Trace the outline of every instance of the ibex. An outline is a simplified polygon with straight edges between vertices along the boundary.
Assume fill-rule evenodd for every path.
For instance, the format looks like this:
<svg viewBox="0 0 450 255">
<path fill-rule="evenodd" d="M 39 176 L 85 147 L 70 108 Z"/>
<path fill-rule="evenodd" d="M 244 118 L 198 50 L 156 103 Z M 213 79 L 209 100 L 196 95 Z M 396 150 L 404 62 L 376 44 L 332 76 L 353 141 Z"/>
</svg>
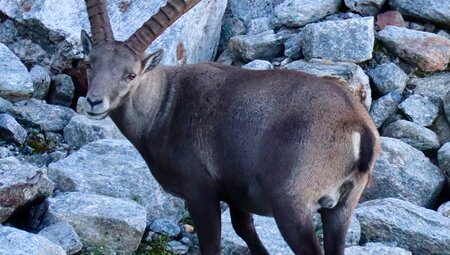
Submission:
<svg viewBox="0 0 450 255">
<path fill-rule="evenodd" d="M 322 253 L 312 221 L 312 212 L 317 210 L 321 213 L 324 231 L 324 249 L 326 255 L 344 254 L 345 239 L 353 211 L 370 177 L 380 146 L 377 130 L 363 105 L 339 83 L 297 71 L 283 70 L 262 71 L 248 70 L 216 63 L 190 64 L 174 67 L 159 65 L 162 55 L 162 49 L 146 56 L 145 50 L 161 33 L 201 0 L 171 0 L 124 42 L 114 39 L 104 0 L 86 0 L 92 37 L 82 30 L 82 45 L 90 63 L 89 86 L 85 108 L 87 115 L 97 120 L 109 115 L 123 133 L 137 149 L 151 169 L 151 173 L 166 191 L 184 199 L 197 231 L 202 255 L 220 254 L 221 211 L 218 202 L 223 201 L 229 205 L 232 223 L 236 232 L 247 244 L 252 254 L 268 254 L 254 229 L 252 214 L 273 216 L 283 237 L 295 254 L 314 255 Z"/>
</svg>

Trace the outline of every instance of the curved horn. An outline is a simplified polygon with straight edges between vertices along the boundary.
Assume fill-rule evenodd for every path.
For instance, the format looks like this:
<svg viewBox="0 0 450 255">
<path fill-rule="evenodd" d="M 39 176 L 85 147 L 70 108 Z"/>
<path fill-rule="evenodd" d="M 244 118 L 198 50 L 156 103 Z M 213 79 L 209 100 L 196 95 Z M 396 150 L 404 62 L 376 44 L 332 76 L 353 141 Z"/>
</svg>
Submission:
<svg viewBox="0 0 450 255">
<path fill-rule="evenodd" d="M 114 39 L 110 21 L 109 18 L 106 7 L 105 0 L 86 0 L 86 6 L 89 20 L 91 28 L 92 40 L 94 45 L 104 40 L 109 41 L 114 41 Z"/>
<path fill-rule="evenodd" d="M 143 53 L 150 44 L 172 24 L 180 17 L 198 3 L 201 1 L 199 0 L 169 0 L 165 6 L 161 7 L 159 11 L 148 20 L 126 40 L 125 45 L 133 52 L 137 55 Z"/>
</svg>

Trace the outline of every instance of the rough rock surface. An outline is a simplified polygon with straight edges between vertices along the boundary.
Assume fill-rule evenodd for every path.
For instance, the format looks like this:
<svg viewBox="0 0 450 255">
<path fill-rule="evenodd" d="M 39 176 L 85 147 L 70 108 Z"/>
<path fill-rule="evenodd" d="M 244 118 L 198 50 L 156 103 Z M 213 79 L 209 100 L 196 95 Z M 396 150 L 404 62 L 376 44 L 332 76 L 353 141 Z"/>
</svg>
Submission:
<svg viewBox="0 0 450 255">
<path fill-rule="evenodd" d="M 411 252 L 401 248 L 387 246 L 381 243 L 367 243 L 363 246 L 354 246 L 346 248 L 345 253 L 347 255 L 412 255 L 412 253 Z"/>
<path fill-rule="evenodd" d="M 267 17 L 271 19 L 275 17 L 274 14 L 274 7 L 278 4 L 284 0 L 257 0 L 259 1 L 251 0 L 229 0 L 229 9 L 233 15 L 235 17 L 243 21 L 247 25 L 252 19 L 263 17 Z"/>
<path fill-rule="evenodd" d="M 318 23 L 308 24 L 303 31 L 302 51 L 306 59 L 319 58 L 335 61 L 354 62 L 359 63 L 371 59 L 375 40 L 374 29 L 374 21 L 373 17 L 367 17 L 363 18 L 357 18 L 344 20 L 328 21 Z"/>
<path fill-rule="evenodd" d="M 43 99 L 47 96 L 50 86 L 50 80 L 51 82 L 50 76 L 48 73 L 42 66 L 37 65 L 30 69 L 30 74 L 33 84 L 34 89 L 33 96 L 34 98 L 42 100 Z"/>
<path fill-rule="evenodd" d="M 377 14 L 376 24 L 378 29 L 381 30 L 385 28 L 387 26 L 391 26 L 406 27 L 406 24 L 404 20 L 402 14 L 397 11 L 387 11 L 378 15 Z"/>
<path fill-rule="evenodd" d="M 74 96 L 75 87 L 71 77 L 65 74 L 59 74 L 54 76 L 51 82 L 49 93 L 48 97 L 47 102 L 68 107 L 71 105 L 72 100 Z"/>
<path fill-rule="evenodd" d="M 450 59 L 450 40 L 444 37 L 431 33 L 412 30 L 394 26 L 388 26 L 378 33 L 378 37 L 388 49 L 401 58 L 409 63 L 417 65 L 422 71 L 437 71 L 446 69 L 448 63 Z"/>
<path fill-rule="evenodd" d="M 13 104 L 7 100 L 6 100 L 1 97 L 0 98 L 0 113 L 8 113 L 12 110 L 13 106 Z"/>
<path fill-rule="evenodd" d="M 38 235 L 42 236 L 46 238 L 56 244 L 60 246 L 65 250 L 68 255 L 74 254 L 78 252 L 82 249 L 82 244 L 80 239 L 74 228 L 68 223 L 64 221 L 60 221 L 45 228 L 38 232 Z"/>
<path fill-rule="evenodd" d="M 155 220 L 150 224 L 149 229 L 154 232 L 160 234 L 173 238 L 178 237 L 181 232 L 181 230 L 179 226 L 172 221 L 168 219 L 162 218 L 160 218 Z"/>
<path fill-rule="evenodd" d="M 302 56 L 302 33 L 299 33 L 286 40 L 284 45 L 285 51 L 284 50 L 284 55 L 290 58 L 295 60 L 301 58 Z"/>
<path fill-rule="evenodd" d="M 368 77 L 358 65 L 352 63 L 338 62 L 331 62 L 314 59 L 309 61 L 300 60 L 292 62 L 286 65 L 287 69 L 297 70 L 312 74 L 317 76 L 334 80 L 348 87 L 363 104 L 369 109 L 372 102 L 371 91 Z"/>
<path fill-rule="evenodd" d="M 423 255 L 440 255 L 447 254 L 450 249 L 450 219 L 442 216 L 435 211 L 423 208 L 408 202 L 393 198 L 385 198 L 366 202 L 360 205 L 356 210 L 356 214 L 361 224 L 362 232 L 362 238 L 367 241 L 374 242 L 395 242 L 400 247 L 409 250 L 414 254 Z"/>
<path fill-rule="evenodd" d="M 229 48 L 232 53 L 239 58 L 245 61 L 251 61 L 257 59 L 261 59 L 263 60 L 272 58 L 283 53 L 283 37 L 276 34 L 275 34 L 273 30 L 256 35 L 238 35 L 231 38 L 228 45 Z"/>
<path fill-rule="evenodd" d="M 284 2 L 275 7 L 275 14 L 278 19 L 280 23 L 290 27 L 300 27 L 312 22 L 318 21 L 328 15 L 334 13 L 338 11 L 342 1 L 336 0 L 323 0 L 319 1 L 311 0 L 285 0 Z"/>
<path fill-rule="evenodd" d="M 444 217 L 446 217 L 450 219 L 450 201 L 447 202 L 443 204 L 438 208 L 437 212 L 441 213 Z"/>
<path fill-rule="evenodd" d="M 450 142 L 447 142 L 439 149 L 438 154 L 438 163 L 440 168 L 444 174 L 447 178 L 447 182 L 450 186 Z"/>
<path fill-rule="evenodd" d="M 241 67 L 243 68 L 257 70 L 270 70 L 274 69 L 273 65 L 268 61 L 262 60 L 255 60 L 251 62 L 250 62 L 243 66 Z"/>
<path fill-rule="evenodd" d="M 368 74 L 377 89 L 382 95 L 386 95 L 387 93 L 394 92 L 402 93 L 405 88 L 408 78 L 407 74 L 399 67 L 393 63 L 385 63 L 387 64 L 382 64 L 373 69 L 368 72 Z"/>
<path fill-rule="evenodd" d="M 431 101 L 424 97 L 420 95 L 411 95 L 401 103 L 398 106 L 400 110 L 414 122 L 420 125 L 425 126 L 430 126 L 438 115 L 439 109 Z"/>
<path fill-rule="evenodd" d="M 395 114 L 398 108 L 398 105 L 401 99 L 401 95 L 396 92 L 392 92 L 378 99 L 373 102 L 369 112 L 377 128 L 379 128 L 382 126 L 386 119 Z"/>
<path fill-rule="evenodd" d="M 446 94 L 450 92 L 450 86 L 447 85 L 450 84 L 450 72 L 439 73 L 433 74 L 423 78 L 413 78 L 408 81 L 408 84 L 413 87 L 412 91 L 417 94 L 421 95 L 427 98 L 433 102 L 435 106 L 440 107 L 444 98 Z"/>
<path fill-rule="evenodd" d="M 382 151 L 376 163 L 372 178 L 371 185 L 367 188 L 363 194 L 363 198 L 369 200 L 381 198 L 393 197 L 405 200 L 423 207 L 432 207 L 434 204 L 443 187 L 445 179 L 439 168 L 432 164 L 430 161 L 423 153 L 409 145 L 397 139 L 385 137 L 381 138 Z"/>
<path fill-rule="evenodd" d="M 345 0 L 345 5 L 351 10 L 359 13 L 365 16 L 373 16 L 377 14 L 383 6 L 386 1 L 387 0 Z"/>
<path fill-rule="evenodd" d="M 48 208 L 44 220 L 44 224 L 49 225 L 53 224 L 59 221 L 66 221 L 72 225 L 76 231 L 85 247 L 102 247 L 107 254 L 112 252 L 125 253 L 131 253 L 137 249 L 143 235 L 146 225 L 146 212 L 145 208 L 133 201 L 97 195 L 75 192 L 70 193 L 61 193 L 46 200 Z"/>
<path fill-rule="evenodd" d="M 4 44 L 0 43 L 0 96 L 8 100 L 13 101 L 17 101 L 29 98 L 33 95 L 33 83 L 31 77 L 26 68 L 14 54 Z"/>
<path fill-rule="evenodd" d="M 0 223 L 6 221 L 13 213 L 17 208 L 35 200 L 36 199 L 44 198 L 52 194 L 55 184 L 48 179 L 46 171 L 38 168 L 28 163 L 21 162 L 17 159 L 13 157 L 7 157 L 0 159 Z"/>
<path fill-rule="evenodd" d="M 274 29 L 273 28 L 271 24 L 271 20 L 269 18 L 265 17 L 260 17 L 262 18 L 251 19 L 248 25 L 248 29 L 247 33 L 250 34 L 259 34 L 266 31 Z"/>
<path fill-rule="evenodd" d="M 433 1 L 411 0 L 390 0 L 389 3 L 391 7 L 397 10 L 407 17 L 411 17 L 433 22 L 440 23 L 449 27 L 450 25 L 450 1 L 448 0 Z"/>
<path fill-rule="evenodd" d="M 447 119 L 443 113 L 439 113 L 432 126 L 430 126 L 430 129 L 435 132 L 438 136 L 441 145 L 446 144 L 444 143 L 450 142 L 450 125 Z"/>
<path fill-rule="evenodd" d="M 424 151 L 434 149 L 439 149 L 440 145 L 438 137 L 433 131 L 413 122 L 408 121 L 404 120 L 399 120 L 395 122 L 388 125 L 383 131 L 382 135 L 398 139 L 406 143 L 419 150 Z"/>
<path fill-rule="evenodd" d="M 47 255 L 66 255 L 66 253 L 62 247 L 53 243 L 46 238 L 38 235 L 33 234 L 17 229 L 0 225 L 0 254 L 28 255 L 32 254 Z"/>
<path fill-rule="evenodd" d="M 149 221 L 163 217 L 171 219 L 178 222 L 181 218 L 184 207 L 182 200 L 174 197 L 164 192 L 160 186 L 152 176 L 146 164 L 132 145 L 126 140 L 102 139 L 86 145 L 66 158 L 50 165 L 48 169 L 50 178 L 57 184 L 58 189 L 65 191 L 74 191 L 86 193 L 91 193 L 127 199 L 136 201 L 141 204 L 147 209 Z"/>
<path fill-rule="evenodd" d="M 27 133 L 25 129 L 18 123 L 16 121 L 14 118 L 7 114 L 0 114 L 0 138 L 2 138 L 8 141 L 20 144 L 24 143 L 27 137 Z"/>
</svg>

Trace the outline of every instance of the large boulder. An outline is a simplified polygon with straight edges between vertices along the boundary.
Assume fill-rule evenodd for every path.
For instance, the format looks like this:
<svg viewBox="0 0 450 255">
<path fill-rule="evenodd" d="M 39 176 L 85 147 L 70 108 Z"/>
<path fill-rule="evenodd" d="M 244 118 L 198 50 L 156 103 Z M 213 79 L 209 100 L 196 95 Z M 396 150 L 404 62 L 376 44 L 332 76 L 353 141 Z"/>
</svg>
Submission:
<svg viewBox="0 0 450 255">
<path fill-rule="evenodd" d="M 237 57 L 245 61 L 250 61 L 258 59 L 270 59 L 274 57 L 283 53 L 283 37 L 279 35 L 275 34 L 273 30 L 271 30 L 260 34 L 254 35 L 238 35 L 231 38 L 228 44 L 230 51 Z"/>
<path fill-rule="evenodd" d="M 280 23 L 290 27 L 300 27 L 310 23 L 315 22 L 325 17 L 330 14 L 337 12 L 340 8 L 341 2 L 340 0 L 323 0 L 319 1 L 313 0 L 286 0 L 275 7 L 275 14 L 278 19 Z"/>
<path fill-rule="evenodd" d="M 428 21 L 439 23 L 448 27 L 450 27 L 450 1 L 448 0 L 431 1 L 415 0 L 390 0 L 389 3 L 392 8 L 397 10 L 405 16 Z"/>
<path fill-rule="evenodd" d="M 356 210 L 356 215 L 361 224 L 362 232 L 362 240 L 373 242 L 395 243 L 400 247 L 408 250 L 417 255 L 442 255 L 447 254 L 450 250 L 450 219 L 443 216 L 437 212 L 432 210 L 426 209 L 408 202 L 393 198 L 385 198 L 366 202 L 360 205 Z"/>
<path fill-rule="evenodd" d="M 422 126 L 430 126 L 433 122 L 437 116 L 440 109 L 432 103 L 432 102 L 425 97 L 420 95 L 411 95 L 401 103 L 398 106 L 401 111 L 415 123 Z"/>
<path fill-rule="evenodd" d="M 386 63 L 378 66 L 368 72 L 369 76 L 373 82 L 377 90 L 383 95 L 393 92 L 402 93 L 406 86 L 407 81 L 408 77 L 404 71 L 394 63 Z"/>
<path fill-rule="evenodd" d="M 411 252 L 401 248 L 387 246 L 381 243 L 367 243 L 363 246 L 352 246 L 345 249 L 345 254 L 348 255 L 412 255 L 412 253 Z"/>
<path fill-rule="evenodd" d="M 58 189 L 65 191 L 75 191 L 85 193 L 90 193 L 120 198 L 137 201 L 147 209 L 149 221 L 162 217 L 168 218 L 178 222 L 181 218 L 184 205 L 181 199 L 172 196 L 164 192 L 160 186 L 152 176 L 149 169 L 144 161 L 131 143 L 126 140 L 102 139 L 88 144 L 64 159 L 49 165 L 48 169 L 50 178 L 56 183 Z"/>
<path fill-rule="evenodd" d="M 441 146 L 437 135 L 432 131 L 424 127 L 413 122 L 408 121 L 404 120 L 399 120 L 389 124 L 383 131 L 381 135 L 398 139 L 406 143 L 419 150 L 424 151 L 433 149 L 437 149 Z"/>
<path fill-rule="evenodd" d="M 74 228 L 68 223 L 64 221 L 61 221 L 44 228 L 37 234 L 46 238 L 54 243 L 59 245 L 65 250 L 68 255 L 74 254 L 78 252 L 82 249 L 82 244 L 80 239 Z"/>
</svg>

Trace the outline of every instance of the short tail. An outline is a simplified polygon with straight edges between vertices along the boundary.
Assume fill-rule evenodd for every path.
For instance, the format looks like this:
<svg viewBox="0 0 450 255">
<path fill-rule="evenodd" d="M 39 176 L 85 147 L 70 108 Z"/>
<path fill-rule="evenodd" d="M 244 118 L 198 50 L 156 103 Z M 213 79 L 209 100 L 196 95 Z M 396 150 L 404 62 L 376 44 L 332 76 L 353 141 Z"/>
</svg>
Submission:
<svg viewBox="0 0 450 255">
<path fill-rule="evenodd" d="M 360 151 L 360 155 L 358 164 L 358 168 L 361 173 L 365 173 L 369 171 L 372 161 L 374 160 L 376 147 L 376 137 L 372 130 L 364 124 L 361 136 Z"/>
</svg>

